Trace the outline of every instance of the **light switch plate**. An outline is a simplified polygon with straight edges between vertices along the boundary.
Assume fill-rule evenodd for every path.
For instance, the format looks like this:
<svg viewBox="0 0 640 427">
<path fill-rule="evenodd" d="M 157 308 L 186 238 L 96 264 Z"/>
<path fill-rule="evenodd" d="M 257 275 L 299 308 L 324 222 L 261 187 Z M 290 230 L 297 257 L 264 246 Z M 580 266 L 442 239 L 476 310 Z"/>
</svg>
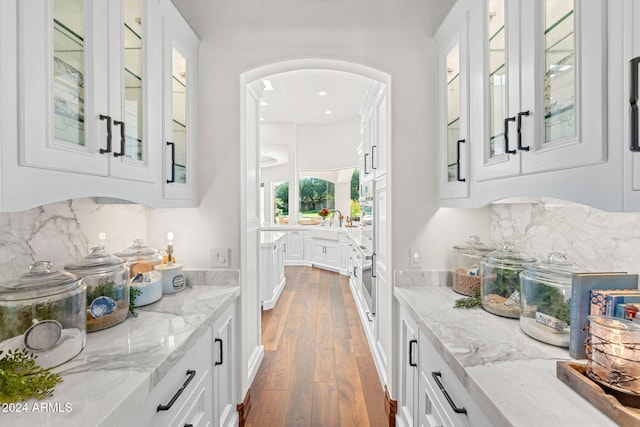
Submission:
<svg viewBox="0 0 640 427">
<path fill-rule="evenodd" d="M 210 251 L 210 267 L 229 267 L 229 254 L 230 250 L 225 248 L 211 248 Z"/>
<path fill-rule="evenodd" d="M 422 249 L 420 248 L 411 248 L 410 251 L 410 266 L 413 268 L 418 268 L 422 267 Z"/>
</svg>

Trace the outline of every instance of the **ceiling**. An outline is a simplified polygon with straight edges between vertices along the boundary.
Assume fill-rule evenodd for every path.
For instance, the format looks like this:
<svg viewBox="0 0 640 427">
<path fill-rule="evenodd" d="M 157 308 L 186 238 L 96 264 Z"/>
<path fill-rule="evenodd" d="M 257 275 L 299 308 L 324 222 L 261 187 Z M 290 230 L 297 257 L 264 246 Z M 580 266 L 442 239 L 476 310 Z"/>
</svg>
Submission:
<svg viewBox="0 0 640 427">
<path fill-rule="evenodd" d="M 270 84 L 271 89 L 265 88 L 260 105 L 260 117 L 261 123 L 292 123 L 298 126 L 319 126 L 328 125 L 350 119 L 357 118 L 372 80 L 359 75 L 340 71 L 320 69 L 310 69 L 286 72 L 266 77 L 262 82 L 266 85 Z M 272 144 L 262 144 L 261 146 L 260 166 L 264 168 L 281 165 L 288 162 L 288 145 Z"/>
<path fill-rule="evenodd" d="M 311 70 L 299 70 L 273 75 L 263 79 L 271 82 L 273 90 L 264 89 L 260 110 L 261 120 L 266 123 L 273 122 L 290 122 L 300 126 L 307 125 L 326 125 L 357 117 L 360 109 L 372 80 L 359 75 L 340 71 L 315 69 Z M 319 95 L 322 91 L 326 95 Z"/>
</svg>

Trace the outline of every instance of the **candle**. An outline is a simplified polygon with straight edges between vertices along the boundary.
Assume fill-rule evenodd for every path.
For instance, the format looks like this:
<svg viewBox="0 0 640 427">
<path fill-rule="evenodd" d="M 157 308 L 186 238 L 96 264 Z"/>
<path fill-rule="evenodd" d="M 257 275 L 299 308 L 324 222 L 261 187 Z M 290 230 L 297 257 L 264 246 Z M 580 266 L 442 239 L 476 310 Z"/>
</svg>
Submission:
<svg viewBox="0 0 640 427">
<path fill-rule="evenodd" d="M 168 242 L 166 251 L 168 256 L 167 259 L 167 263 L 172 265 L 173 261 L 172 257 L 173 249 L 173 242 L 174 236 L 173 232 L 168 232 L 167 235 Z"/>
</svg>

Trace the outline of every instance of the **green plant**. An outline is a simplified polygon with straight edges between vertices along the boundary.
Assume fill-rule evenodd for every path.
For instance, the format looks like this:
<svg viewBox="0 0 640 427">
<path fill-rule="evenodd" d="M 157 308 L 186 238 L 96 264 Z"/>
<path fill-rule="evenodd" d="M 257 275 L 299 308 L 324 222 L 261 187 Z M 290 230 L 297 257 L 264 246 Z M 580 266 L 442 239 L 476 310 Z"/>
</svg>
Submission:
<svg viewBox="0 0 640 427">
<path fill-rule="evenodd" d="M 76 302 L 74 298 L 66 298 L 66 299 L 44 303 L 40 303 L 28 305 L 6 306 L 0 306 L 0 342 L 13 337 L 23 334 L 32 324 L 32 319 L 37 319 L 42 320 L 47 319 L 56 320 L 62 323 L 64 322 L 63 313 L 74 313 L 78 311 L 76 307 Z"/>
<path fill-rule="evenodd" d="M 566 300 L 560 291 L 554 287 L 538 282 L 533 282 L 530 284 L 525 284 L 525 291 L 527 294 L 527 301 L 536 305 L 536 311 L 555 318 L 570 325 L 570 299 Z M 531 296 L 529 296 L 529 289 L 531 289 Z"/>
<path fill-rule="evenodd" d="M 481 298 L 480 293 L 476 295 L 471 297 L 462 298 L 455 300 L 454 308 L 471 308 L 476 307 L 481 305 Z"/>
<path fill-rule="evenodd" d="M 503 297 L 508 298 L 512 295 L 514 291 L 518 291 L 520 287 L 519 271 L 495 267 L 489 275 L 485 274 L 486 279 L 488 282 L 485 288 L 486 290 L 486 294 L 495 294 Z"/>
<path fill-rule="evenodd" d="M 357 216 L 359 217 L 362 210 L 360 203 L 356 200 L 351 200 L 350 203 L 350 216 L 352 217 Z"/>
<path fill-rule="evenodd" d="M 129 290 L 130 295 L 129 302 L 129 312 L 132 316 L 137 317 L 137 312 L 135 312 L 135 301 L 138 296 L 142 294 L 141 290 L 133 286 L 130 286 L 130 292 Z"/>
<path fill-rule="evenodd" d="M 124 286 L 118 285 L 109 278 L 106 282 L 94 287 L 87 287 L 86 295 L 88 304 L 95 299 L 102 296 L 107 296 L 117 301 L 124 299 Z"/>
<path fill-rule="evenodd" d="M 52 397 L 56 385 L 62 381 L 61 375 L 50 372 L 50 368 L 44 369 L 37 365 L 35 361 L 36 357 L 31 353 L 24 350 L 17 349 L 13 351 L 9 349 L 3 357 L 4 351 L 0 350 L 0 403 L 14 403 L 23 401 L 32 398 L 40 400 L 48 397 Z"/>
</svg>

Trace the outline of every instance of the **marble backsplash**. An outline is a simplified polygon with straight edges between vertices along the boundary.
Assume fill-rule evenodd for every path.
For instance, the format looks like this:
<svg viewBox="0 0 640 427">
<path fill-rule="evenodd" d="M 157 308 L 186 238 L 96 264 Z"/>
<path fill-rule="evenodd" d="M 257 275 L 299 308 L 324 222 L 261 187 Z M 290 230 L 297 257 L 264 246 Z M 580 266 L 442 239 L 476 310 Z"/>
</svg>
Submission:
<svg viewBox="0 0 640 427">
<path fill-rule="evenodd" d="M 149 234 L 149 209 L 143 205 L 133 204 L 97 204 L 94 199 L 85 198 L 55 203 L 15 213 L 0 213 L 0 283 L 13 278 L 29 269 L 28 265 L 36 260 L 44 260 L 53 261 L 54 269 L 60 270 L 67 264 L 78 260 L 87 255 L 89 246 L 96 243 L 100 232 L 106 233 L 105 247 L 108 253 L 118 252 L 130 246 L 132 241 L 137 238 L 148 240 Z"/>
<path fill-rule="evenodd" d="M 573 203 L 552 199 L 542 199 L 540 203 L 496 204 L 490 206 L 490 236 L 495 245 L 500 245 L 506 241 L 513 242 L 518 250 L 539 259 L 545 259 L 550 252 L 562 252 L 575 264 L 586 271 L 625 271 L 631 273 L 640 273 L 640 213 L 612 213 Z"/>
</svg>

